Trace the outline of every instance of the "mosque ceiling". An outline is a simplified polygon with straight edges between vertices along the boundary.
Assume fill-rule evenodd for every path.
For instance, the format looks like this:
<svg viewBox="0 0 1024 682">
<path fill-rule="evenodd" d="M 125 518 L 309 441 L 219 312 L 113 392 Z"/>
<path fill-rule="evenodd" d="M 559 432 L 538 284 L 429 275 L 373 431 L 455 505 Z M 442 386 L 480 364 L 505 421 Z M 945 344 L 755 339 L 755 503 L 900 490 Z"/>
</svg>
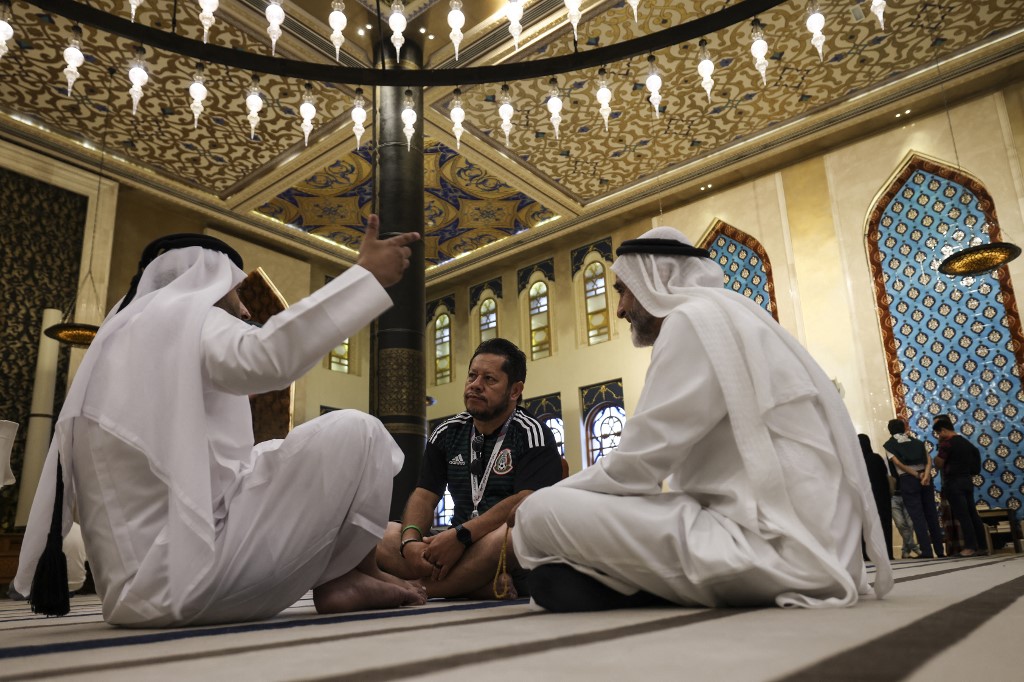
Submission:
<svg viewBox="0 0 1024 682">
<path fill-rule="evenodd" d="M 724 182 L 755 169 L 749 162 L 777 148 L 840 142 L 892 118 L 905 98 L 940 88 L 951 79 L 1020 78 L 1024 53 L 1024 4 L 1018 0 L 891 0 L 883 31 L 869 11 L 870 0 L 820 0 L 826 18 L 824 56 L 820 61 L 805 26 L 807 0 L 790 0 L 760 15 L 769 45 L 766 85 L 753 66 L 748 21 L 705 37 L 716 67 L 710 103 L 696 72 L 698 45 L 687 42 L 656 52 L 663 98 L 656 118 L 645 88 L 646 56 L 607 65 L 612 108 L 607 131 L 598 110 L 594 68 L 559 75 L 556 82 L 565 105 L 557 139 L 545 103 L 550 88 L 547 78 L 509 83 L 516 111 L 507 146 L 496 115 L 500 84 L 463 86 L 466 131 L 457 150 L 448 116 L 452 87 L 427 88 L 424 94 L 426 237 L 428 258 L 436 273 L 482 263 L 505 250 L 484 248 L 476 259 L 453 259 L 499 240 L 508 248 L 582 225 L 598 216 L 687 201 L 707 181 Z M 126 39 L 82 25 L 85 65 L 69 97 L 61 70 L 72 21 L 23 0 L 12 1 L 14 37 L 0 67 L 0 133 L 94 167 L 97 147 L 106 149 L 108 171 L 217 210 L 270 233 L 287 233 L 346 261 L 357 241 L 372 199 L 372 108 L 358 149 L 349 117 L 355 87 L 331 83 L 313 84 L 319 112 L 307 147 L 299 126 L 303 83 L 267 74 L 259 77 L 265 103 L 254 138 L 242 102 L 252 74 L 213 64 L 206 66 L 207 100 L 196 126 L 187 93 L 195 70 L 195 60 L 148 47 L 145 56 L 150 75 L 136 116 L 132 116 L 126 67 L 135 46 Z M 455 68 L 534 60 L 573 52 L 572 34 L 561 0 L 528 0 L 519 51 L 514 50 L 500 0 L 465 0 L 467 22 L 457 64 L 447 34 L 448 0 L 406 0 L 407 38 L 421 43 L 426 68 Z M 638 24 L 625 1 L 584 1 L 577 49 L 582 52 L 649 34 L 737 3 L 732 0 L 640 0 Z M 334 61 L 326 23 L 331 0 L 285 1 L 288 18 L 276 52 L 288 58 L 327 63 Z M 262 0 L 222 0 L 210 38 L 214 44 L 269 55 Z M 374 0 L 348 0 L 343 64 L 369 67 L 377 30 Z M 201 40 L 198 2 L 143 0 L 136 22 Z M 91 0 L 90 6 L 126 16 L 126 0 Z"/>
</svg>

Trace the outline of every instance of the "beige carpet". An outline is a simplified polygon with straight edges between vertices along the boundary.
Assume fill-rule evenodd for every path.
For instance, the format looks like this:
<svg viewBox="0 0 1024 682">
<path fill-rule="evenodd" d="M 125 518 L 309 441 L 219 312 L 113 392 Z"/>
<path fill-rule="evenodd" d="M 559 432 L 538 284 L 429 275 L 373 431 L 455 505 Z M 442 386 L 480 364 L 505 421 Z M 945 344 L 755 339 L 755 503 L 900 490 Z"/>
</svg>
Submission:
<svg viewBox="0 0 1024 682">
<path fill-rule="evenodd" d="M 510 603 L 433 601 L 422 607 L 334 616 L 316 616 L 309 595 L 271 621 L 241 625 L 169 630 L 125 630 L 103 625 L 96 597 L 74 597 L 71 616 L 59 619 L 36 618 L 23 602 L 0 601 L 0 679 L 151 680 L 216 680 L 226 682 L 265 680 L 555 680 L 840 680 L 1024 680 L 1024 555 L 1000 554 L 984 558 L 896 562 L 897 585 L 890 597 L 880 603 L 868 598 L 851 609 L 823 610 L 661 608 L 589 614 L 547 614 L 522 601 Z"/>
</svg>

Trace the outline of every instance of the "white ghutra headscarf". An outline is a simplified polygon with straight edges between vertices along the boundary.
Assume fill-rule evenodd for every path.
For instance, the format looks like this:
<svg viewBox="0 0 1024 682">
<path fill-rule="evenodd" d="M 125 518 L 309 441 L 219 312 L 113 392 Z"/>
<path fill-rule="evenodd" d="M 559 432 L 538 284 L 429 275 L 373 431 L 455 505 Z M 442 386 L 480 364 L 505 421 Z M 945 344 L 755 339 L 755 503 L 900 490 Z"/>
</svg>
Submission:
<svg viewBox="0 0 1024 682">
<path fill-rule="evenodd" d="M 30 514 L 14 586 L 19 593 L 28 594 L 53 514 L 58 456 L 62 464 L 64 485 L 63 534 L 70 529 L 75 499 L 72 450 L 73 419 L 84 416 L 146 455 L 153 472 L 169 490 L 167 533 L 171 601 L 174 614 L 211 568 L 214 560 L 214 526 L 206 418 L 202 381 L 200 342 L 203 324 L 212 307 L 245 278 L 245 273 L 233 263 L 241 260 L 209 248 L 190 246 L 167 251 L 156 257 L 143 269 L 134 293 L 122 298 L 103 322 L 76 375 L 59 416 Z"/>
<path fill-rule="evenodd" d="M 776 408 L 796 400 L 814 398 L 822 407 L 844 476 L 861 495 L 856 509 L 861 521 L 868 554 L 877 567 L 873 592 L 880 598 L 892 589 L 893 579 L 877 511 L 874 504 L 855 429 L 835 387 L 809 353 L 762 308 L 744 296 L 723 288 L 724 272 L 711 258 L 698 256 L 689 239 L 672 227 L 658 227 L 621 246 L 612 270 L 649 314 L 662 318 L 676 310 L 689 317 L 712 364 L 725 397 L 736 442 L 757 493 L 758 504 L 775 518 L 797 519 L 777 457 L 765 456 L 775 451 L 770 432 L 798 436 L 801 425 L 772 413 Z M 824 562 L 827 569 L 846 590 L 845 597 L 819 600 L 796 594 L 783 594 L 777 600 L 780 606 L 840 606 L 856 603 L 858 590 L 846 569 L 833 562 Z M 786 532 L 822 557 L 831 555 L 799 521 L 787 524 Z M 780 341 L 791 353 L 768 357 L 766 340 Z M 832 508 L 821 508 L 822 518 L 833 518 L 835 498 L 831 496 Z M 674 248 L 692 255 L 674 255 L 672 242 L 679 244 Z M 644 241 L 654 253 L 644 252 Z"/>
</svg>

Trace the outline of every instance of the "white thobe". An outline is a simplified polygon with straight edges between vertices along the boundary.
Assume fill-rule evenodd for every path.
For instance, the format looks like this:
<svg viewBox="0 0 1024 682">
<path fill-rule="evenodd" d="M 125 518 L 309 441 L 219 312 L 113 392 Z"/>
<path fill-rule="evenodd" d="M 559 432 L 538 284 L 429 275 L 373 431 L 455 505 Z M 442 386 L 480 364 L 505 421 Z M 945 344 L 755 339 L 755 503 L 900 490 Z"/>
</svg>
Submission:
<svg viewBox="0 0 1024 682">
<path fill-rule="evenodd" d="M 209 477 L 215 530 L 214 557 L 187 557 L 201 566 L 212 560 L 212 566 L 189 594 L 173 594 L 171 572 L 182 564 L 168 538 L 168 489 L 138 447 L 116 436 L 100 415 L 90 414 L 88 395 L 74 425 L 70 462 L 87 551 L 107 622 L 126 626 L 150 627 L 249 620 L 270 617 L 295 602 L 307 590 L 351 571 L 383 535 L 389 511 L 392 478 L 401 469 L 403 454 L 378 420 L 351 410 L 330 413 L 297 427 L 284 439 L 254 445 L 248 394 L 284 388 L 322 359 L 339 340 L 351 336 L 391 305 L 389 296 L 368 271 L 356 266 L 318 291 L 277 315 L 260 330 L 217 308 L 210 309 L 203 324 L 199 347 L 209 460 Z M 137 389 L 173 391 L 173 386 Z M 161 415 L 140 415 L 139 419 L 159 419 Z"/>
<path fill-rule="evenodd" d="M 514 553 L 526 569 L 549 563 L 566 563 L 627 595 L 640 589 L 684 605 L 739 606 L 779 604 L 816 605 L 850 603 L 868 588 L 861 550 L 860 494 L 843 474 L 818 397 L 806 396 L 775 407 L 771 423 L 787 425 L 783 430 L 768 424 L 774 451 L 754 453 L 754 457 L 775 458 L 793 508 L 787 511 L 762 504 L 750 465 L 750 454 L 740 452 L 719 378 L 689 318 L 676 311 L 665 318 L 636 410 L 625 426 L 618 448 L 581 472 L 549 488 L 534 492 L 519 508 L 513 534 Z M 768 359 L 791 353 L 776 337 L 765 335 L 763 353 Z"/>
</svg>

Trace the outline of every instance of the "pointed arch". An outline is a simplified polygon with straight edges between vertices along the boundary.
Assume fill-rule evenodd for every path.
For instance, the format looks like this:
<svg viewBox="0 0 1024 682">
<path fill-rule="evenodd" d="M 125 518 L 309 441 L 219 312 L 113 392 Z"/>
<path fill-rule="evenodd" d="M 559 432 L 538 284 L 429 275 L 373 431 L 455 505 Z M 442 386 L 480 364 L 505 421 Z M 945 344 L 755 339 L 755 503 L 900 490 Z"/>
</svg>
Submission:
<svg viewBox="0 0 1024 682">
<path fill-rule="evenodd" d="M 770 261 L 767 253 L 763 246 L 756 238 L 717 218 L 697 246 L 710 250 L 713 259 L 722 267 L 725 274 L 724 286 L 751 299 L 771 314 L 778 322 L 778 311 Z"/>
<path fill-rule="evenodd" d="M 930 434 L 932 416 L 951 412 L 959 431 L 975 443 L 983 453 L 983 471 L 975 481 L 982 499 L 991 506 L 1019 508 L 1024 497 L 1024 458 L 1019 455 L 1024 433 L 1022 421 L 1024 350 L 1019 314 L 1007 266 L 977 278 L 952 278 L 938 273 L 937 266 L 946 255 L 967 246 L 973 236 L 983 243 L 1000 240 L 995 204 L 982 182 L 961 170 L 916 153 L 911 152 L 880 193 L 867 218 L 866 246 L 894 406 L 918 433 Z"/>
</svg>

